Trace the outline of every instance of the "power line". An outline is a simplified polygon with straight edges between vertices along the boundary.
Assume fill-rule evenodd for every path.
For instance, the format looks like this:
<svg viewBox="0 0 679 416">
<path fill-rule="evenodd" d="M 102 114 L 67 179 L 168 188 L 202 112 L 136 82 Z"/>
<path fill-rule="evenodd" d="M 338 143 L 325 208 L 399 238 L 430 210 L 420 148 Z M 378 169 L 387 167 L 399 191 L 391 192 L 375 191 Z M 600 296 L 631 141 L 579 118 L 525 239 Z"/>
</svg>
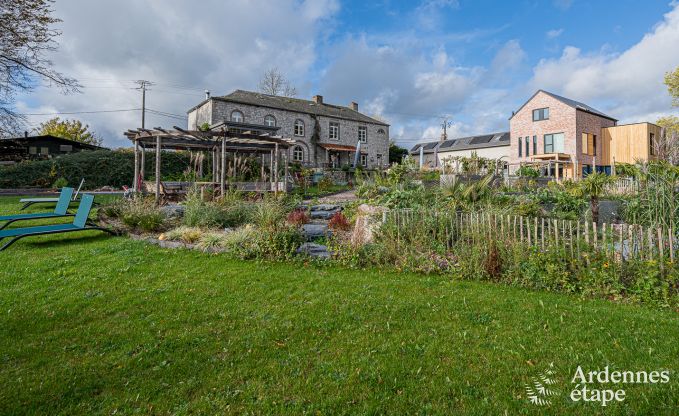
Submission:
<svg viewBox="0 0 679 416">
<path fill-rule="evenodd" d="M 134 108 L 132 109 L 128 109 L 106 110 L 82 111 L 64 112 L 42 113 L 24 113 L 19 115 L 24 116 L 38 116 L 59 115 L 67 115 L 84 114 L 107 113 L 127 112 L 134 111 L 138 111 L 142 108 Z"/>
</svg>

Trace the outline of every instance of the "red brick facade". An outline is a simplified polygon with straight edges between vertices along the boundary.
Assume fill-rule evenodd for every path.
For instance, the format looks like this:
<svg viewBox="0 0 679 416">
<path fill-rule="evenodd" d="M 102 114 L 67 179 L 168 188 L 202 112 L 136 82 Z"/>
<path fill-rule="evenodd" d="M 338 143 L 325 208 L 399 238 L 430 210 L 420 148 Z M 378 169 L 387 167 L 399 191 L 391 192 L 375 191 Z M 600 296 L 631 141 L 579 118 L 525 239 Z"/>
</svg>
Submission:
<svg viewBox="0 0 679 416">
<path fill-rule="evenodd" d="M 580 172 L 583 164 L 592 164 L 592 156 L 584 155 L 581 146 L 581 137 L 583 132 L 597 135 L 597 152 L 600 159 L 601 149 L 600 140 L 602 127 L 615 126 L 615 121 L 577 109 L 542 91 L 538 91 L 510 120 L 510 128 L 511 142 L 509 160 L 511 174 L 518 168 L 521 163 L 533 161 L 534 151 L 533 136 L 537 136 L 537 155 L 544 154 L 544 134 L 564 133 L 564 144 L 563 153 L 569 155 L 571 160 L 577 163 L 576 172 Z M 549 108 L 549 116 L 547 120 L 533 121 L 533 109 Z M 529 137 L 529 152 L 526 153 L 525 137 Z M 519 138 L 522 142 L 521 157 L 519 157 Z M 571 164 L 568 170 L 576 168 Z"/>
</svg>

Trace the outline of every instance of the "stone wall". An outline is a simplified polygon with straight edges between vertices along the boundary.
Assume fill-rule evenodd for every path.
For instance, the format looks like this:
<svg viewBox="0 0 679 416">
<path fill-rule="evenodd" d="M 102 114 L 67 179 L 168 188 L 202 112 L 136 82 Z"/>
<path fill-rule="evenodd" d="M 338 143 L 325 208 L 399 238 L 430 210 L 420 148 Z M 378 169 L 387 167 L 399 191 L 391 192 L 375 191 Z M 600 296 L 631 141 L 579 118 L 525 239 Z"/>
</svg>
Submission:
<svg viewBox="0 0 679 416">
<path fill-rule="evenodd" d="M 297 140 L 304 151 L 303 163 L 310 166 L 321 166 L 326 162 L 326 151 L 310 143 L 316 121 L 320 123 L 320 143 L 356 146 L 358 139 L 358 126 L 367 126 L 367 143 L 361 143 L 361 150 L 368 153 L 368 168 L 388 167 L 389 126 L 365 123 L 349 120 L 319 116 L 315 118 L 308 114 L 276 109 L 215 100 L 210 100 L 189 114 L 189 122 L 194 119 L 191 114 L 195 112 L 195 126 L 199 125 L 206 121 L 212 124 L 225 120 L 229 120 L 233 111 L 237 110 L 244 114 L 244 122 L 263 125 L 266 116 L 271 115 L 276 119 L 276 126 L 281 127 L 277 134 Z M 336 140 L 329 138 L 329 121 L 340 123 L 340 139 Z M 294 122 L 298 119 L 304 123 L 304 135 L 298 137 L 294 133 Z M 340 164 L 353 163 L 353 155 L 343 151 Z M 384 130 L 384 134 L 378 133 L 379 128 Z M 378 166 L 378 158 L 381 159 L 381 166 Z M 292 148 L 289 157 L 292 162 Z M 190 125 L 190 129 L 195 127 Z"/>
</svg>

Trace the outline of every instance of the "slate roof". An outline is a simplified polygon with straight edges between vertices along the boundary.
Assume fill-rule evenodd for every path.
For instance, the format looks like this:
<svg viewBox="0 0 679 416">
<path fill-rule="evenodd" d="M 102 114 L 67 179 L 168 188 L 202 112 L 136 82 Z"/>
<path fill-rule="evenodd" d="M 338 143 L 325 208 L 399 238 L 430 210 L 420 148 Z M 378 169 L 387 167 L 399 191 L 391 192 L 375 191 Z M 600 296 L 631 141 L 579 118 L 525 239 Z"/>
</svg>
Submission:
<svg viewBox="0 0 679 416">
<path fill-rule="evenodd" d="M 419 155 L 420 147 L 424 146 L 423 153 L 428 154 L 436 151 L 440 153 L 452 151 L 469 150 L 505 146 L 510 146 L 510 132 L 495 133 L 480 135 L 457 138 L 444 141 L 435 141 L 418 143 L 410 150 L 410 154 Z"/>
<path fill-rule="evenodd" d="M 617 119 L 607 115 L 604 113 L 584 103 L 577 101 L 543 90 L 538 90 L 535 94 L 520 107 L 517 111 L 513 113 L 511 118 L 517 113 L 540 92 L 542 92 L 563 103 L 573 108 L 609 119 L 617 122 Z"/>
<path fill-rule="evenodd" d="M 389 126 L 389 124 L 365 115 L 348 107 L 325 103 L 318 104 L 310 100 L 270 95 L 261 93 L 242 90 L 237 90 L 227 95 L 211 97 L 211 99 L 227 102 L 237 103 L 270 108 L 314 115 L 331 117 L 360 122 Z M 189 113 L 206 102 L 206 100 L 199 104 L 188 111 Z"/>
</svg>

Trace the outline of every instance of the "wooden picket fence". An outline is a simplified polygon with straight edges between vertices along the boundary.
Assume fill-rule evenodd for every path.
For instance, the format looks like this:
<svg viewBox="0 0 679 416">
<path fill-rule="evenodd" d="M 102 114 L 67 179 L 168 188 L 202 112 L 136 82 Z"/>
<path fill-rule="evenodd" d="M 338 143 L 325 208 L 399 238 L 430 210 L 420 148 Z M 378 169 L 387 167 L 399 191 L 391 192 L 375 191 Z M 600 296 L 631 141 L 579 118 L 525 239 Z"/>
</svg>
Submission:
<svg viewBox="0 0 679 416">
<path fill-rule="evenodd" d="M 582 258 L 583 254 L 595 252 L 606 255 L 616 261 L 641 260 L 658 260 L 661 269 L 666 260 L 674 262 L 677 248 L 677 236 L 673 228 L 649 227 L 633 224 L 598 224 L 591 222 L 574 221 L 483 212 L 469 213 L 426 210 L 399 209 L 383 212 L 382 223 L 389 222 L 397 227 L 396 239 L 401 240 L 418 227 L 432 227 L 432 237 L 446 242 L 448 249 L 457 243 L 486 246 L 490 240 L 504 244 L 523 244 L 541 251 L 559 250 L 572 258 Z"/>
</svg>

